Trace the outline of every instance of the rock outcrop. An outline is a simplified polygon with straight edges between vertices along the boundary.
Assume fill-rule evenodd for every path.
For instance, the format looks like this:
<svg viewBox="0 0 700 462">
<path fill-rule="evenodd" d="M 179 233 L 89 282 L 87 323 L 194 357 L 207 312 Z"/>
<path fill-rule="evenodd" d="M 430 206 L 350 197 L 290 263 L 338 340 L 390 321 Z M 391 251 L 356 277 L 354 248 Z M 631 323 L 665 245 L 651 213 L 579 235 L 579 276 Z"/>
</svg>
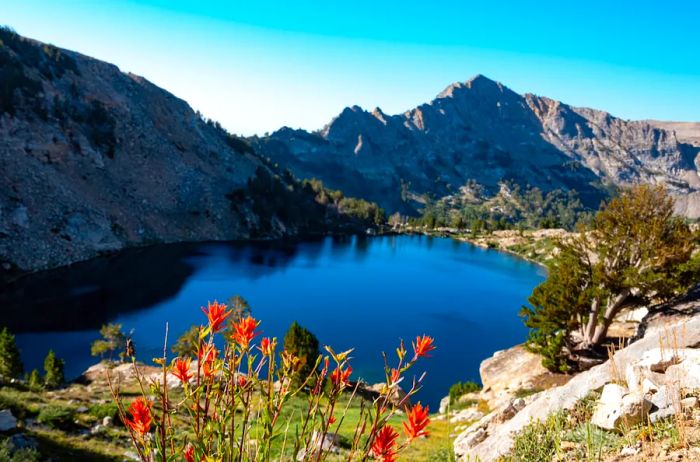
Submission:
<svg viewBox="0 0 700 462">
<path fill-rule="evenodd" d="M 317 177 L 332 187 L 378 202 L 388 210 L 411 211 L 420 208 L 420 199 L 425 193 L 438 198 L 462 193 L 465 185 L 477 183 L 488 193 L 496 194 L 502 180 L 510 180 L 522 186 L 531 185 L 546 191 L 557 189 L 576 190 L 585 204 L 597 208 L 606 184 L 622 186 L 640 183 L 664 183 L 677 198 L 678 211 L 691 217 L 700 217 L 700 180 L 697 163 L 700 147 L 691 143 L 700 132 L 690 125 L 676 126 L 644 121 L 625 121 L 602 111 L 573 107 L 555 100 L 530 94 L 520 95 L 501 84 L 479 75 L 466 82 L 452 84 L 430 102 L 399 115 L 387 115 L 378 108 L 370 112 L 356 106 L 346 108 L 322 130 L 312 133 L 284 128 L 267 137 L 255 140 L 256 145 L 274 160 L 288 166 L 300 177 Z"/>
<path fill-rule="evenodd" d="M 484 417 L 457 437 L 454 444 L 455 453 L 460 460 L 473 460 L 477 458 L 485 462 L 495 460 L 511 451 L 514 436 L 533 420 L 544 420 L 552 413 L 573 408 L 576 403 L 594 391 L 604 390 L 592 422 L 605 429 L 618 429 L 624 425 L 632 425 L 648 416 L 652 421 L 673 415 L 685 408 L 697 406 L 697 400 L 682 398 L 684 392 L 700 390 L 700 352 L 697 348 L 700 344 L 700 316 L 697 312 L 700 302 L 696 300 L 683 302 L 685 311 L 691 314 L 666 319 L 665 323 L 657 322 L 643 330 L 643 337 L 615 353 L 610 360 L 572 378 L 568 383 L 534 395 L 524 407 L 513 412 L 513 402 L 507 404 Z"/>
</svg>

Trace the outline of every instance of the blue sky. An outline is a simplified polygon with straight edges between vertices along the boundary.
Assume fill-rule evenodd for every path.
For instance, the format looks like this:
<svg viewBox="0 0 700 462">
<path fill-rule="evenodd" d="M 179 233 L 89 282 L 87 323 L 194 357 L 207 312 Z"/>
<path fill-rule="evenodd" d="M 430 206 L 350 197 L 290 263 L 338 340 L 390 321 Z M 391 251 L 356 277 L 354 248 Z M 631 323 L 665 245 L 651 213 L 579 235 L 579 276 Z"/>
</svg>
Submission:
<svg viewBox="0 0 700 462">
<path fill-rule="evenodd" d="M 700 2 L 694 1 L 529 1 L 365 1 L 294 1 L 60 0 L 3 0 L 0 24 L 10 25 L 20 33 L 117 64 L 124 71 L 139 74 L 188 101 L 192 107 L 217 120 L 233 132 L 247 135 L 274 130 L 284 125 L 309 129 L 319 129 L 346 106 L 358 104 L 368 109 L 378 106 L 388 113 L 398 113 L 431 99 L 451 82 L 464 81 L 478 72 L 502 82 L 517 92 L 531 92 L 559 99 L 574 105 L 604 109 L 622 118 L 700 121 Z"/>
</svg>

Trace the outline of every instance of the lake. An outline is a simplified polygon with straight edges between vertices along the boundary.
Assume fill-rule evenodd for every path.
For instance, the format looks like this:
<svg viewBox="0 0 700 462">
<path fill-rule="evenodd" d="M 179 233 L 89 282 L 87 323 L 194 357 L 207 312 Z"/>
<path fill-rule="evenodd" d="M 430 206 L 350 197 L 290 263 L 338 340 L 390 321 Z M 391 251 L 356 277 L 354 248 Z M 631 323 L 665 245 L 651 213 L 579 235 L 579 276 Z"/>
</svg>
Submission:
<svg viewBox="0 0 700 462">
<path fill-rule="evenodd" d="M 479 363 L 494 352 L 522 342 L 528 334 L 517 313 L 534 287 L 546 277 L 543 268 L 513 256 L 449 239 L 416 236 L 326 238 L 307 242 L 223 243 L 178 244 L 131 250 L 52 271 L 38 273 L 0 289 L 0 318 L 16 335 L 26 369 L 41 368 L 49 347 L 66 360 L 66 377 L 74 378 L 97 360 L 90 356 L 90 343 L 97 338 L 101 323 L 116 322 L 133 335 L 138 359 L 147 361 L 162 354 L 165 323 L 169 323 L 171 341 L 193 324 L 206 322 L 200 308 L 210 300 L 226 301 L 237 293 L 249 302 L 254 317 L 261 320 L 263 334 L 281 339 L 294 319 L 315 333 L 322 345 L 329 344 L 337 351 L 353 348 L 353 376 L 374 383 L 383 380 L 382 350 L 393 359 L 400 338 L 406 342 L 408 351 L 416 335 L 426 334 L 434 336 L 437 350 L 413 370 L 417 375 L 426 370 L 425 386 L 418 396 L 434 410 L 453 382 L 479 379 Z"/>
</svg>

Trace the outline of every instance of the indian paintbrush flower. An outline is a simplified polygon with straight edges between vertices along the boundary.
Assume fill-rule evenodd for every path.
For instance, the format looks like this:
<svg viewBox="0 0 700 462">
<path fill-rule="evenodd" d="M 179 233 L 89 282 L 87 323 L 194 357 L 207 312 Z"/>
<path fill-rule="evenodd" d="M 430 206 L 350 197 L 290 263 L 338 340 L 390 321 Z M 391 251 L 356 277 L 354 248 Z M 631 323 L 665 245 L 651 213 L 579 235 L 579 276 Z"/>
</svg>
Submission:
<svg viewBox="0 0 700 462">
<path fill-rule="evenodd" d="M 416 337 L 416 341 L 412 343 L 415 355 L 414 359 L 421 357 L 429 357 L 428 353 L 436 348 L 433 344 L 434 339 L 426 335 L 421 336 L 423 337 Z"/>
<path fill-rule="evenodd" d="M 177 358 L 173 363 L 171 373 L 181 381 L 181 382 L 186 383 L 194 376 L 190 372 L 191 358 Z"/>
<path fill-rule="evenodd" d="M 409 440 L 423 436 L 428 436 L 428 432 L 425 429 L 430 422 L 429 415 L 429 410 L 428 406 L 423 407 L 420 403 L 418 403 L 407 412 L 407 421 L 403 423 L 404 431 Z"/>
<path fill-rule="evenodd" d="M 151 412 L 151 403 L 141 397 L 139 397 L 132 403 L 127 411 L 130 415 L 130 417 L 124 417 L 124 424 L 134 433 L 140 437 L 142 437 L 149 432 L 152 421 Z"/>
<path fill-rule="evenodd" d="M 396 455 L 395 451 L 396 439 L 398 438 L 398 434 L 390 425 L 384 425 L 377 433 L 372 445 L 372 453 L 383 462 L 394 462 Z"/>
<path fill-rule="evenodd" d="M 250 341 L 259 334 L 255 330 L 260 323 L 250 316 L 248 316 L 233 325 L 232 340 L 241 347 L 245 349 L 249 346 Z"/>
<path fill-rule="evenodd" d="M 225 319 L 233 312 L 231 310 L 227 310 L 227 305 L 214 301 L 213 303 L 209 302 L 207 308 L 201 307 L 202 311 L 204 312 L 208 319 L 210 328 L 212 333 L 215 333 L 222 330 Z"/>
</svg>

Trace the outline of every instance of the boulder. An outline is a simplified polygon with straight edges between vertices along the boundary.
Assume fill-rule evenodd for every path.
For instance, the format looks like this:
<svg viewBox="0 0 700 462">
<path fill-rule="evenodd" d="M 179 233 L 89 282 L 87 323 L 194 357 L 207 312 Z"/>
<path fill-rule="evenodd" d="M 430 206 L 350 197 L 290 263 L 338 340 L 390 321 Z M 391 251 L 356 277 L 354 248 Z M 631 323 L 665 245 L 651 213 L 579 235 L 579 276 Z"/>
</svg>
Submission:
<svg viewBox="0 0 700 462">
<path fill-rule="evenodd" d="M 445 396 L 440 400 L 439 407 L 439 414 L 444 414 L 446 413 L 449 406 L 450 401 L 450 397 L 449 396 Z"/>
<path fill-rule="evenodd" d="M 700 315 L 694 315 L 688 318 L 663 323 L 645 330 L 643 338 L 616 352 L 613 357 L 615 367 L 608 361 L 574 377 L 564 385 L 544 391 L 511 419 L 499 425 L 483 427 L 486 435 L 483 440 L 471 447 L 465 445 L 464 441 L 474 426 L 464 432 L 455 440 L 454 449 L 458 460 L 474 460 L 478 458 L 485 462 L 491 462 L 508 453 L 512 448 L 514 436 L 533 420 L 543 420 L 555 411 L 571 409 L 578 401 L 612 381 L 617 371 L 625 371 L 628 364 L 636 364 L 644 353 L 658 347 L 668 338 L 678 339 L 678 348 L 689 348 L 700 343 Z M 642 409 L 651 403 L 647 401 L 641 403 Z M 483 421 L 492 414 L 488 414 Z"/>
<path fill-rule="evenodd" d="M 481 419 L 485 414 L 475 408 L 469 408 L 457 412 L 449 419 L 450 423 L 459 423 L 463 422 L 476 421 Z"/>
<path fill-rule="evenodd" d="M 593 424 L 603 429 L 610 430 L 620 430 L 623 428 L 628 428 L 642 422 L 648 414 L 653 404 L 640 392 L 636 392 L 627 393 L 625 388 L 615 384 L 608 384 L 603 389 L 602 395 L 591 419 Z"/>
<path fill-rule="evenodd" d="M 0 432 L 4 432 L 8 431 L 13 430 L 17 427 L 17 419 L 14 417 L 9 409 L 0 410 Z"/>
<path fill-rule="evenodd" d="M 330 452 L 335 453 L 339 452 L 340 436 L 336 434 L 326 434 L 321 440 L 321 432 L 314 431 L 311 437 L 310 448 L 310 452 L 316 456 L 319 449 L 320 449 L 325 453 Z M 297 460 L 300 461 L 307 460 L 307 454 L 306 449 L 302 449 L 297 456 Z"/>
<path fill-rule="evenodd" d="M 669 366 L 666 370 L 667 383 L 676 385 L 679 389 L 686 390 L 695 390 L 700 389 L 700 359 L 686 359 L 677 364 Z"/>
</svg>

